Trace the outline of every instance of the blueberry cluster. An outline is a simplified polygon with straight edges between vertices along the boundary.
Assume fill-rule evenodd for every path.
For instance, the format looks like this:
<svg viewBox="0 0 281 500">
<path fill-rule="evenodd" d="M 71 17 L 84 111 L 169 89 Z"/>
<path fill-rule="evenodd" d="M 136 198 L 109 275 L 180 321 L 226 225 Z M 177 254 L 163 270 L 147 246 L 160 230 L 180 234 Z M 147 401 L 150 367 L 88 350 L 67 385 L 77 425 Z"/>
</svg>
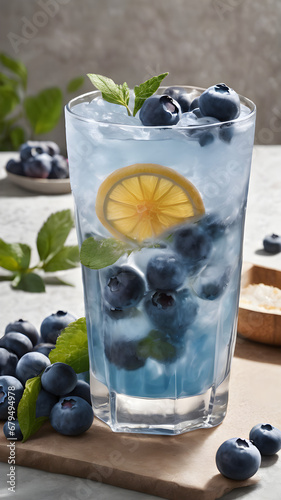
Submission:
<svg viewBox="0 0 281 500">
<path fill-rule="evenodd" d="M 266 424 L 258 424 L 253 427 L 249 434 L 249 439 L 233 438 L 227 440 L 218 448 L 216 455 L 216 465 L 221 474 L 228 478 L 236 480 L 245 480 L 253 476 L 257 471 L 261 464 L 261 456 L 270 456 L 276 454 L 281 448 L 281 431 L 277 428 L 268 423 Z"/>
<path fill-rule="evenodd" d="M 220 126 L 219 135 L 220 139 L 226 142 L 230 142 L 233 135 L 233 127 L 231 121 L 237 118 L 240 113 L 240 100 L 238 94 L 224 83 L 220 83 L 210 87 L 199 96 L 194 97 L 194 93 L 190 93 L 183 87 L 170 87 L 164 90 L 163 95 L 154 95 L 145 101 L 140 111 L 139 117 L 143 125 L 148 126 L 166 126 L 175 125 L 179 122 L 184 126 L 201 126 L 220 122 L 225 123 Z M 212 132 L 203 127 L 202 130 L 194 130 L 190 129 L 190 135 L 199 141 L 200 146 L 205 146 L 212 143 L 214 139 Z"/>
<path fill-rule="evenodd" d="M 141 311 L 148 320 L 152 330 L 148 332 L 147 337 L 138 340 L 132 335 L 112 335 L 110 330 L 113 326 L 110 322 L 104 338 L 106 358 L 120 369 L 135 370 L 143 366 L 149 356 L 162 362 L 173 362 L 182 352 L 183 340 L 188 328 L 193 324 L 196 318 L 198 309 L 198 298 L 205 300 L 215 300 L 222 295 L 228 284 L 231 272 L 230 268 L 226 267 L 223 271 L 212 264 L 210 257 L 214 243 L 225 233 L 226 225 L 217 216 L 208 214 L 196 223 L 186 225 L 175 230 L 169 237 L 165 248 L 149 250 L 152 255 L 147 262 L 144 273 L 129 265 L 107 267 L 104 272 L 104 281 L 102 297 L 104 309 L 111 319 L 120 320 L 133 317 L 137 310 Z"/>
<path fill-rule="evenodd" d="M 20 146 L 20 160 L 17 161 L 13 159 L 9 160 L 6 166 L 6 170 L 11 173 L 17 175 L 25 176 L 33 178 L 52 179 L 64 179 L 69 177 L 69 171 L 68 160 L 60 154 L 60 148 L 55 142 L 49 141 L 28 141 Z"/>
<path fill-rule="evenodd" d="M 41 381 L 42 387 L 36 402 L 36 417 L 49 417 L 51 424 L 55 430 L 66 435 L 76 435 L 88 429 L 93 421 L 93 413 L 91 405 L 89 384 L 83 380 L 78 380 L 76 373 L 71 367 L 63 363 L 51 363 L 48 356 L 51 350 L 55 348 L 56 341 L 63 329 L 76 319 L 72 314 L 62 311 L 58 311 L 44 319 L 41 324 L 40 335 L 35 326 L 26 320 L 20 319 L 7 325 L 4 336 L 0 340 L 0 420 L 7 420 L 8 416 L 9 387 L 13 387 L 13 393 L 15 398 L 14 405 L 15 413 L 23 393 L 26 381 L 41 374 Z M 13 423 L 13 438 L 21 440 L 22 434 L 17 419 Z M 10 437 L 11 424 L 7 421 L 3 428 L 5 436 Z"/>
</svg>

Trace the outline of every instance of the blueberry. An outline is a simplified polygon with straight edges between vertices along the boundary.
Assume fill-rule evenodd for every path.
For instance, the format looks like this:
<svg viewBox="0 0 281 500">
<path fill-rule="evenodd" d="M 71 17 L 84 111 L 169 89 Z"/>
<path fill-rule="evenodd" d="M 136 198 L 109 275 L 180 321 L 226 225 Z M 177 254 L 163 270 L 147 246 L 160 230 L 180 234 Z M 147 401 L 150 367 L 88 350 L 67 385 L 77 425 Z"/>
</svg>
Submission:
<svg viewBox="0 0 281 500">
<path fill-rule="evenodd" d="M 191 98 L 191 94 L 188 94 L 188 93 L 184 87 L 177 87 L 176 86 L 172 87 L 166 88 L 163 94 L 169 96 L 178 102 L 180 106 L 182 113 L 189 111 L 190 105 L 192 100 Z"/>
<path fill-rule="evenodd" d="M 147 265 L 146 276 L 148 283 L 151 289 L 166 291 L 169 290 L 175 290 L 180 287 L 183 283 L 185 278 L 185 273 L 181 262 L 176 256 L 169 254 L 163 254 L 154 256 L 150 259 Z"/>
<path fill-rule="evenodd" d="M 17 332 L 9 332 L 3 336 L 0 340 L 0 347 L 3 347 L 9 351 L 17 355 L 18 358 L 21 358 L 26 353 L 31 351 L 33 347 L 31 340 L 25 335 L 21 333 Z"/>
<path fill-rule="evenodd" d="M 72 391 L 75 387 L 77 383 L 77 376 L 75 372 L 72 367 L 64 363 L 58 362 L 53 364 L 46 367 L 42 375 L 41 380 L 42 387 L 47 391 L 55 395 L 62 396 L 67 394 Z"/>
<path fill-rule="evenodd" d="M 5 330 L 5 334 L 6 334 L 12 331 L 21 333 L 27 336 L 31 341 L 34 347 L 38 343 L 39 339 L 39 334 L 36 328 L 29 322 L 25 320 L 21 319 L 18 320 L 10 323 L 6 326 Z"/>
<path fill-rule="evenodd" d="M 164 332 L 169 334 L 173 339 L 180 339 L 185 331 L 194 321 L 196 317 L 198 306 L 195 297 L 194 298 L 186 288 L 178 292 L 156 292 L 146 298 L 145 303 L 145 308 L 146 312 L 154 326 Z"/>
<path fill-rule="evenodd" d="M 80 397 L 84 399 L 90 404 L 91 404 L 91 399 L 90 384 L 83 380 L 77 380 L 77 383 L 75 387 L 71 392 L 66 395 L 69 396 L 76 396 Z"/>
<path fill-rule="evenodd" d="M 215 124 L 220 122 L 216 118 L 203 116 L 199 108 L 192 109 L 192 111 L 182 114 L 181 119 L 178 125 L 185 128 L 185 134 L 192 139 L 197 140 L 202 148 L 210 144 L 214 141 L 214 134 L 216 130 L 211 131 L 209 125 Z"/>
<path fill-rule="evenodd" d="M 16 354 L 10 352 L 6 349 L 1 347 L 0 350 L 0 375 L 10 375 L 15 376 L 16 367 L 18 360 L 18 356 L 17 358 Z"/>
<path fill-rule="evenodd" d="M 24 438 L 23 437 L 18 420 L 17 419 L 13 420 L 10 420 L 6 421 L 3 427 L 3 432 L 6 438 L 10 440 L 16 441 L 20 441 Z"/>
<path fill-rule="evenodd" d="M 45 153 L 48 151 L 47 150 L 43 143 L 42 143 L 38 141 L 28 141 L 20 146 L 20 157 L 23 163 L 24 162 L 25 162 L 31 158 L 33 158 L 39 154 Z"/>
<path fill-rule="evenodd" d="M 41 353 L 48 357 L 50 352 L 56 347 L 55 344 L 47 343 L 39 343 L 33 348 L 32 352 L 36 352 Z"/>
<path fill-rule="evenodd" d="M 199 108 L 199 97 L 197 97 L 194 99 L 193 100 L 190 105 L 189 111 L 191 111 L 197 108 Z"/>
<path fill-rule="evenodd" d="M 273 234 L 265 236 L 264 240 L 263 241 L 263 246 L 265 251 L 272 254 L 276 254 L 280 252 L 281 250 L 281 236 L 278 235 L 273 233 Z"/>
<path fill-rule="evenodd" d="M 183 259 L 186 267 L 191 273 L 200 266 L 204 265 L 210 253 L 212 248 L 212 244 L 210 236 L 205 232 L 198 226 L 194 225 L 189 225 L 177 230 L 174 234 L 174 245 L 175 249 L 178 253 Z"/>
<path fill-rule="evenodd" d="M 261 463 L 261 456 L 259 451 L 254 444 L 252 444 L 249 440 L 237 438 L 231 438 L 224 442 L 217 451 L 216 456 L 216 465 L 221 474 L 230 479 L 239 480 L 245 480 L 253 476 L 257 471 Z"/>
<path fill-rule="evenodd" d="M 238 117 L 240 113 L 240 100 L 238 94 L 234 90 L 229 88 L 226 84 L 222 83 L 213 86 L 204 91 L 199 98 L 199 107 L 201 111 L 204 116 L 210 116 L 216 118 L 221 121 L 228 121 L 234 119 Z"/>
<path fill-rule="evenodd" d="M 91 405 L 83 399 L 77 396 L 62 397 L 56 405 L 55 403 L 50 415 L 50 422 L 52 426 L 58 433 L 69 436 L 73 436 L 81 434 L 89 429 L 93 423 L 94 415 Z"/>
<path fill-rule="evenodd" d="M 12 159 L 7 162 L 6 167 L 7 172 L 17 175 L 19 175 L 23 176 L 24 174 L 23 164 L 22 161 L 17 161 L 13 159 Z"/>
<path fill-rule="evenodd" d="M 8 376 L 0 376 L 0 420 L 8 420 L 8 411 L 9 401 L 13 401 L 13 411 L 15 408 L 15 413 L 17 409 L 18 404 L 22 396 L 24 388 L 20 381 L 15 377 L 7 375 Z M 16 418 L 16 414 L 12 415 Z"/>
<path fill-rule="evenodd" d="M 226 269 L 222 270 L 212 266 L 207 266 L 199 275 L 193 285 L 194 292 L 202 299 L 209 300 L 214 300 L 218 298 L 222 295 L 226 288 L 229 282 L 231 270 L 229 266 Z"/>
<path fill-rule="evenodd" d="M 148 126 L 168 126 L 175 125 L 179 121 L 181 112 L 180 109 L 180 105 L 172 97 L 165 95 L 155 95 L 146 99 L 142 107 L 141 106 L 139 117 L 143 125 Z"/>
<path fill-rule="evenodd" d="M 277 453 L 281 448 L 281 431 L 277 428 L 269 424 L 257 424 L 251 429 L 250 433 L 249 438 L 258 449 L 262 455 L 273 455 Z"/>
<path fill-rule="evenodd" d="M 127 341 L 122 339 L 111 341 L 107 340 L 105 342 L 105 354 L 109 362 L 112 363 L 120 369 L 124 369 L 130 371 L 139 369 L 145 365 L 145 360 L 138 356 L 137 351 L 138 345 L 138 341 Z"/>
<path fill-rule="evenodd" d="M 60 310 L 50 315 L 44 319 L 41 325 L 40 330 L 42 338 L 45 343 L 50 343 L 55 344 L 58 337 L 61 333 L 63 329 L 64 329 L 72 322 L 76 320 L 76 317 L 67 312 Z"/>
<path fill-rule="evenodd" d="M 231 123 L 225 123 L 220 126 L 219 133 L 219 138 L 223 141 L 227 143 L 230 143 L 232 139 L 234 132 L 234 125 Z"/>
<path fill-rule="evenodd" d="M 219 214 L 215 213 L 210 213 L 203 216 L 198 223 L 198 224 L 202 229 L 205 232 L 213 239 L 211 240 L 216 240 L 222 236 L 224 235 L 226 229 L 230 222 L 226 219 L 223 220 Z"/>
<path fill-rule="evenodd" d="M 51 179 L 64 179 L 69 177 L 69 171 L 68 160 L 62 156 L 60 155 L 54 155 L 52 159 L 52 166 L 51 171 L 48 178 Z"/>
<path fill-rule="evenodd" d="M 28 352 L 19 359 L 16 369 L 16 376 L 22 383 L 24 385 L 28 379 L 35 377 L 41 374 L 45 368 L 51 364 L 49 358 L 43 354 L 38 352 Z"/>
<path fill-rule="evenodd" d="M 129 266 L 124 266 L 113 270 L 104 288 L 104 297 L 110 306 L 115 309 L 121 309 L 136 306 L 143 296 L 144 295 L 145 287 L 144 281 L 139 273 Z"/>
<path fill-rule="evenodd" d="M 199 107 L 197 108 L 195 108 L 189 112 L 191 113 L 197 118 L 203 118 L 203 116 L 201 112 Z"/>
<path fill-rule="evenodd" d="M 52 157 L 46 153 L 42 153 L 30 158 L 24 162 L 24 174 L 29 177 L 34 178 L 38 178 L 47 179 L 50 174 L 52 167 Z"/>
<path fill-rule="evenodd" d="M 36 418 L 43 417 L 43 416 L 48 417 L 50 416 L 51 411 L 53 407 L 58 401 L 59 397 L 48 392 L 43 389 L 41 389 L 38 395 L 36 402 Z"/>
<path fill-rule="evenodd" d="M 51 156 L 59 155 L 60 154 L 60 150 L 59 145 L 52 141 L 44 141 L 44 148 L 46 148 L 46 152 Z"/>
</svg>

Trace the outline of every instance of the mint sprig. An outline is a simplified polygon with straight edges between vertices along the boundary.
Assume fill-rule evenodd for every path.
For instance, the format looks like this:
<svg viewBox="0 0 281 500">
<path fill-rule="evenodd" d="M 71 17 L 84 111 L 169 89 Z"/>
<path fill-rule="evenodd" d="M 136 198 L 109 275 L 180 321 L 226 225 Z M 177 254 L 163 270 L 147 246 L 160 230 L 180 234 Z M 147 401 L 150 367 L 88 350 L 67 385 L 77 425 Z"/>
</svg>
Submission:
<svg viewBox="0 0 281 500">
<path fill-rule="evenodd" d="M 119 240 L 115 240 L 114 238 L 100 239 L 100 240 L 90 237 L 83 241 L 80 252 L 80 260 L 83 265 L 91 269 L 98 270 L 113 264 L 123 255 L 126 253 L 129 254 L 132 250 L 123 242 Z"/>
<path fill-rule="evenodd" d="M 150 357 L 160 362 L 171 361 L 175 358 L 176 354 L 176 350 L 175 346 L 168 341 L 165 335 L 161 332 L 157 330 L 151 330 L 147 336 L 138 343 L 137 350 L 137 355 L 142 358 L 146 359 Z"/>
<path fill-rule="evenodd" d="M 39 231 L 37 238 L 37 249 L 39 256 L 39 262 L 34 266 L 30 268 L 31 252 L 31 247 L 22 243 L 8 243 L 0 238 L 0 266 L 13 274 L 0 277 L 1 281 L 7 280 L 12 282 L 12 288 L 35 293 L 40 293 L 45 291 L 45 284 L 44 280 L 36 271 L 43 271 L 46 273 L 70 269 L 76 267 L 79 263 L 79 250 L 77 245 L 66 246 L 65 242 L 74 224 L 72 215 L 70 210 L 64 210 L 50 215 Z"/>
<path fill-rule="evenodd" d="M 121 85 L 116 84 L 112 79 L 96 74 L 89 74 L 87 75 L 93 84 L 102 94 L 103 99 L 111 103 L 125 106 L 130 117 L 132 113 L 134 117 L 141 108 L 146 99 L 154 94 L 160 85 L 162 81 L 169 73 L 164 73 L 151 78 L 138 86 L 134 86 L 135 100 L 134 110 L 133 113 L 129 107 L 129 103 L 130 95 L 129 88 L 126 82 Z"/>
</svg>

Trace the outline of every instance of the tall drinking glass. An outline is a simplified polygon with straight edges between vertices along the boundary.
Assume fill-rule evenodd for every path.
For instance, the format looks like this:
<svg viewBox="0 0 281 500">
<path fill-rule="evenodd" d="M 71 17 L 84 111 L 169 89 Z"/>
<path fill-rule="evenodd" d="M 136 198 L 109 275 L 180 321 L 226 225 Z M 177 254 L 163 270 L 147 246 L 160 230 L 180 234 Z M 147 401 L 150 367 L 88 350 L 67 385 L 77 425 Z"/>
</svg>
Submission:
<svg viewBox="0 0 281 500">
<path fill-rule="evenodd" d="M 208 124 L 147 127 L 127 117 L 119 123 L 114 112 L 108 117 L 99 115 L 94 99 L 101 95 L 98 91 L 72 99 L 66 108 L 66 131 L 71 185 L 75 203 L 76 226 L 83 264 L 82 269 L 90 364 L 90 383 L 94 413 L 115 431 L 166 434 L 177 434 L 199 428 L 217 426 L 226 415 L 230 369 L 236 335 L 245 212 L 255 127 L 255 105 L 240 95 L 241 111 L 239 118 L 223 123 L 211 119 Z M 187 88 L 189 92 L 200 94 L 203 90 Z"/>
</svg>

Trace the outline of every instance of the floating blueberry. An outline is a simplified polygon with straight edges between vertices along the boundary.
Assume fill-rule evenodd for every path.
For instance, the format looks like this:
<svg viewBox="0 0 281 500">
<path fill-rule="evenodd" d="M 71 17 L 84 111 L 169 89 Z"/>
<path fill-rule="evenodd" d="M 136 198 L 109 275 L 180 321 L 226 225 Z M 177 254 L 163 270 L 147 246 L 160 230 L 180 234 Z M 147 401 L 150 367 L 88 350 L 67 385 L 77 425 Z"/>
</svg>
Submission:
<svg viewBox="0 0 281 500">
<path fill-rule="evenodd" d="M 42 178 L 44 179 L 49 177 L 52 167 L 52 157 L 46 153 L 42 153 L 30 158 L 24 162 L 24 174 L 29 177 L 36 178 Z"/>
<path fill-rule="evenodd" d="M 43 354 L 38 352 L 28 352 L 19 359 L 16 369 L 16 376 L 22 383 L 24 386 L 28 379 L 35 377 L 41 374 L 45 368 L 51 364 L 49 358 Z"/>
<path fill-rule="evenodd" d="M 182 114 L 183 113 L 189 111 L 190 105 L 192 100 L 191 95 L 192 94 L 188 94 L 188 93 L 184 87 L 180 87 L 174 86 L 173 87 L 169 87 L 164 90 L 163 94 L 169 96 L 178 102 L 180 106 Z"/>
<path fill-rule="evenodd" d="M 134 340 L 118 339 L 113 339 L 108 332 L 105 337 L 105 354 L 109 362 L 113 363 L 116 366 L 121 369 L 129 370 L 130 371 L 139 369 L 145 365 L 146 360 L 142 358 L 137 354 L 138 342 Z"/>
<path fill-rule="evenodd" d="M 61 362 L 57 362 L 53 364 L 46 367 L 42 375 L 41 379 L 42 387 L 47 391 L 55 395 L 62 396 L 72 391 L 75 387 L 77 383 L 77 376 L 75 372 L 71 366 Z"/>
<path fill-rule="evenodd" d="M 37 330 L 34 325 L 33 325 L 28 321 L 21 319 L 15 321 L 8 324 L 5 329 L 5 334 L 6 334 L 12 331 L 21 333 L 27 336 L 31 341 L 34 347 L 38 342 L 39 340 L 39 334 Z"/>
<path fill-rule="evenodd" d="M 0 350 L 0 375 L 8 375 L 15 376 L 16 367 L 18 362 L 18 358 L 15 354 L 10 352 L 6 349 L 1 347 Z"/>
<path fill-rule="evenodd" d="M 178 292 L 156 292 L 151 295 L 148 295 L 145 301 L 145 310 L 154 326 L 165 333 L 169 333 L 172 339 L 176 340 L 180 340 L 188 327 L 193 323 L 196 317 L 198 306 L 195 297 L 191 295 L 187 289 L 183 289 Z"/>
<path fill-rule="evenodd" d="M 229 282 L 231 272 L 231 268 L 221 269 L 215 266 L 207 266 L 199 275 L 193 285 L 194 292 L 202 299 L 209 300 L 214 300 L 218 298 L 222 295 L 226 288 Z"/>
<path fill-rule="evenodd" d="M 86 431 L 91 427 L 94 417 L 93 409 L 87 401 L 77 396 L 68 396 L 60 399 L 58 403 L 56 403 L 52 409 L 50 416 L 50 422 L 52 426 L 58 433 L 69 436 L 73 436 L 78 435 Z"/>
<path fill-rule="evenodd" d="M 181 261 L 177 257 L 176 255 L 166 254 L 161 254 L 155 256 L 150 259 L 147 265 L 146 276 L 149 285 L 151 289 L 166 291 L 169 290 L 175 290 L 180 287 L 183 283 L 185 279 L 185 272 Z"/>
<path fill-rule="evenodd" d="M 17 407 L 22 396 L 24 388 L 20 381 L 16 377 L 7 375 L 8 376 L 0 376 L 0 420 L 8 420 L 8 410 L 9 402 L 13 402 L 14 419 L 16 417 L 16 413 Z"/>
<path fill-rule="evenodd" d="M 281 448 L 281 431 L 277 428 L 269 424 L 257 424 L 251 429 L 250 433 L 249 438 L 258 449 L 262 455 L 273 455 L 277 453 Z"/>
<path fill-rule="evenodd" d="M 179 120 L 181 112 L 179 103 L 171 97 L 167 95 L 155 95 L 146 99 L 140 111 L 139 117 L 143 125 L 148 126 L 168 126 L 175 125 Z"/>
<path fill-rule="evenodd" d="M 112 308 L 117 309 L 121 309 L 136 306 L 143 296 L 144 295 L 145 287 L 144 281 L 140 274 L 132 268 L 128 266 L 125 266 L 113 269 L 104 288 L 104 295 L 105 299 Z"/>
<path fill-rule="evenodd" d="M 7 162 L 6 167 L 7 172 L 11 173 L 15 175 L 19 175 L 23 176 L 24 174 L 23 164 L 22 161 L 17 161 L 13 159 L 12 159 Z"/>
<path fill-rule="evenodd" d="M 190 105 L 189 111 L 191 111 L 197 108 L 199 108 L 199 97 L 195 97 L 197 98 L 194 98 Z"/>
<path fill-rule="evenodd" d="M 210 214 L 206 214 L 199 220 L 198 224 L 202 229 L 204 231 L 213 239 L 211 240 L 215 240 L 219 238 L 224 235 L 226 229 L 230 222 L 226 219 L 223 220 L 219 214 L 215 213 L 208 213 Z"/>
<path fill-rule="evenodd" d="M 0 340 L 0 347 L 3 347 L 9 351 L 17 355 L 18 358 L 21 358 L 26 353 L 31 351 L 33 347 L 31 340 L 25 335 L 21 333 L 17 332 L 9 332 L 3 336 Z"/>
<path fill-rule="evenodd" d="M 174 245 L 175 249 L 178 253 L 183 259 L 186 267 L 189 272 L 192 272 L 198 268 L 203 266 L 206 262 L 207 258 L 211 252 L 212 244 L 210 236 L 205 232 L 198 226 L 194 225 L 189 225 L 177 230 L 174 234 Z"/>
<path fill-rule="evenodd" d="M 227 143 L 230 143 L 232 139 L 234 132 L 234 125 L 231 123 L 225 123 L 220 126 L 219 133 L 219 138 L 223 141 Z"/>
<path fill-rule="evenodd" d="M 23 436 L 17 419 L 13 420 L 10 420 L 6 421 L 3 427 L 3 432 L 6 438 L 13 441 L 21 441 L 23 438 Z"/>
<path fill-rule="evenodd" d="M 261 463 L 261 456 L 257 447 L 248 440 L 237 438 L 231 438 L 224 442 L 217 451 L 216 456 L 216 464 L 219 471 L 227 478 L 237 480 L 245 480 L 253 476 L 259 468 Z"/>
<path fill-rule="evenodd" d="M 264 240 L 263 241 L 264 250 L 269 253 L 274 254 L 276 254 L 280 252 L 281 250 L 281 236 L 278 235 L 273 233 L 273 234 L 265 236 Z"/>
<path fill-rule="evenodd" d="M 213 86 L 204 91 L 199 98 L 199 107 L 203 115 L 213 117 L 221 121 L 228 121 L 234 119 L 238 117 L 240 113 L 240 100 L 238 94 L 234 90 L 229 88 L 226 84 L 222 83 Z"/>
<path fill-rule="evenodd" d="M 60 310 L 52 314 L 44 319 L 41 325 L 40 330 L 42 338 L 45 343 L 50 343 L 55 344 L 58 337 L 61 333 L 63 329 L 67 327 L 70 323 L 76 320 L 77 318 L 69 313 L 68 312 Z"/>
</svg>

